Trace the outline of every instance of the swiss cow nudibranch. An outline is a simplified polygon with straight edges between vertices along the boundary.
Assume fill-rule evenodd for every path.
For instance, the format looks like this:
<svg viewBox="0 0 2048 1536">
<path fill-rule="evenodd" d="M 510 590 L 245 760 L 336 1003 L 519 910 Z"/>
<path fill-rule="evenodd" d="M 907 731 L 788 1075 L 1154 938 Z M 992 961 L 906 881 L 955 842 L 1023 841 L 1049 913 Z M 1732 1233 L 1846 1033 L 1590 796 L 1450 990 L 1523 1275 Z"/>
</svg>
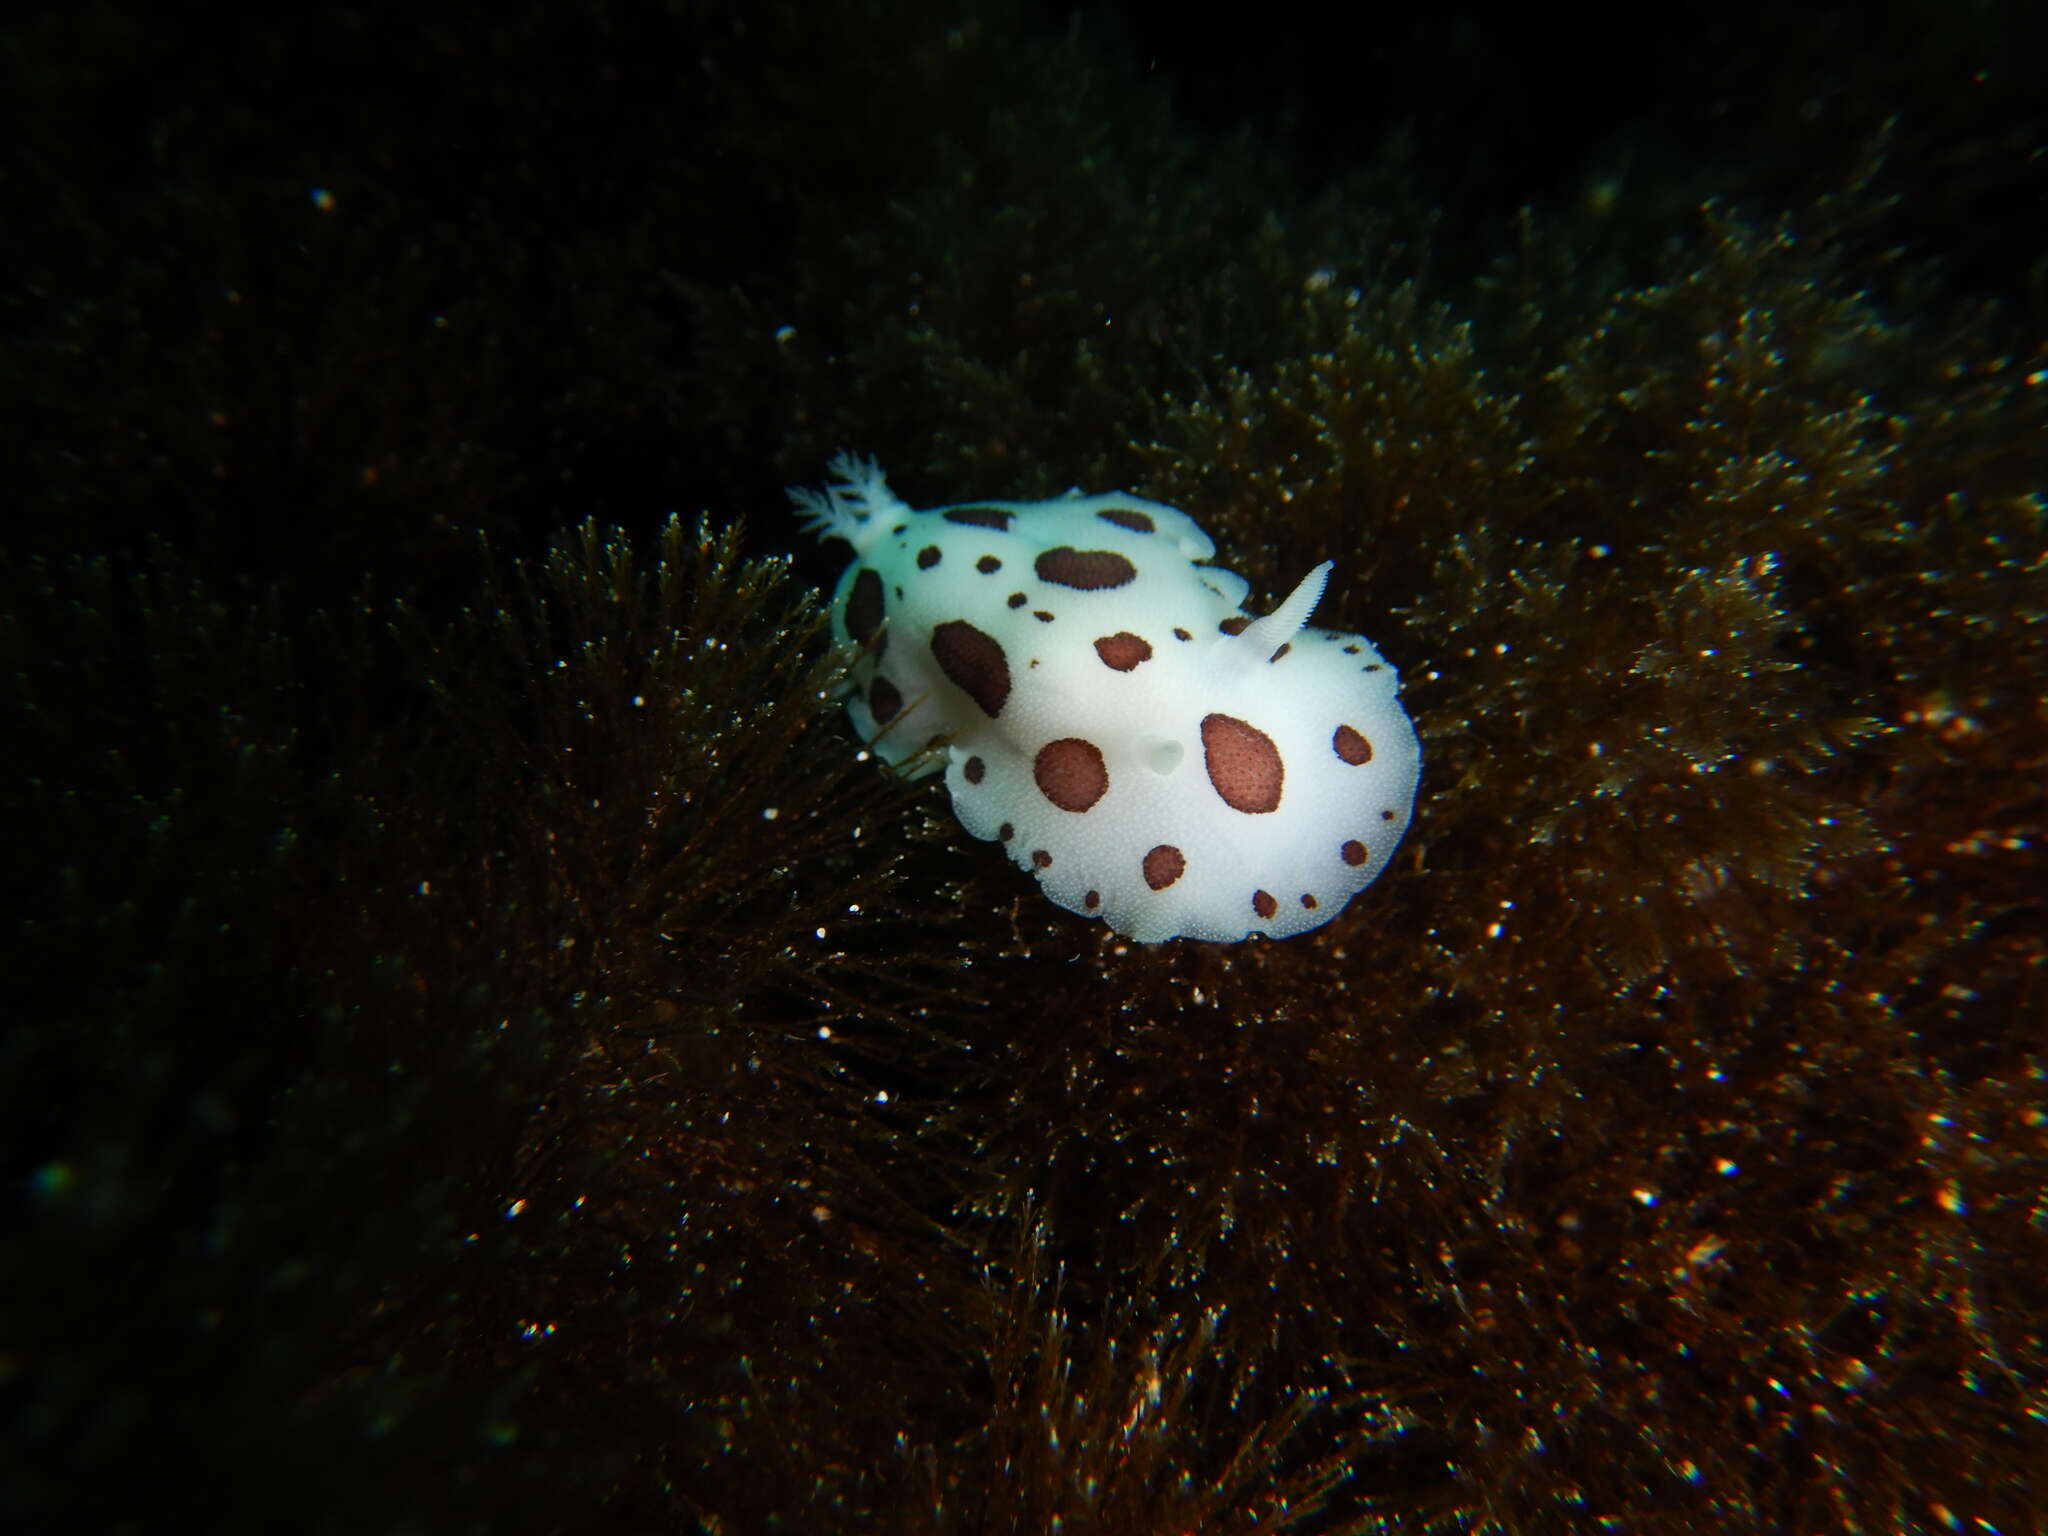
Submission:
<svg viewBox="0 0 2048 1536">
<path fill-rule="evenodd" d="M 1407 827 L 1419 776 L 1419 741 L 1398 699 L 1398 674 L 1363 637 L 1305 627 L 1333 566 L 1317 566 L 1270 615 L 1243 611 L 1250 584 L 1234 572 L 1204 564 L 1215 546 L 1186 513 L 1118 492 L 1034 502 L 984 501 L 915 511 L 891 493 L 876 463 L 843 453 L 829 465 L 838 482 L 821 492 L 791 489 L 809 531 L 854 546 L 831 609 L 835 638 L 863 646 L 847 708 L 860 737 L 885 760 L 921 774 L 942 767 L 958 820 L 973 837 L 999 841 L 1055 903 L 1139 941 L 1292 936 L 1326 923 L 1382 871 Z"/>
</svg>

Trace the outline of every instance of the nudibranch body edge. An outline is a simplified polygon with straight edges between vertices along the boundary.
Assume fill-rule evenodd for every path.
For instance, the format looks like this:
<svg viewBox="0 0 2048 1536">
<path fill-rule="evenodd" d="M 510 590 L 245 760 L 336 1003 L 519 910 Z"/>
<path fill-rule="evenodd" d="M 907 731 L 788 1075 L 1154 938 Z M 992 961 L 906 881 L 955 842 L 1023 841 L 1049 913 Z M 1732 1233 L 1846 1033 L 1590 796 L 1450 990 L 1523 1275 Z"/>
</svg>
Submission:
<svg viewBox="0 0 2048 1536">
<path fill-rule="evenodd" d="M 862 740 L 887 763 L 943 773 L 959 821 L 973 837 L 999 842 L 1055 903 L 1142 942 L 1288 937 L 1325 924 L 1384 869 L 1409 822 L 1421 757 L 1394 670 L 1364 637 L 1306 626 L 1333 566 L 1317 566 L 1270 615 L 1246 613 L 1247 581 L 1207 563 L 1216 547 L 1184 511 L 1123 493 L 912 508 L 894 496 L 875 462 L 842 453 L 829 466 L 838 480 L 821 492 L 791 489 L 809 532 L 850 542 L 855 552 L 832 601 L 833 636 L 861 648 L 846 708 Z"/>
</svg>

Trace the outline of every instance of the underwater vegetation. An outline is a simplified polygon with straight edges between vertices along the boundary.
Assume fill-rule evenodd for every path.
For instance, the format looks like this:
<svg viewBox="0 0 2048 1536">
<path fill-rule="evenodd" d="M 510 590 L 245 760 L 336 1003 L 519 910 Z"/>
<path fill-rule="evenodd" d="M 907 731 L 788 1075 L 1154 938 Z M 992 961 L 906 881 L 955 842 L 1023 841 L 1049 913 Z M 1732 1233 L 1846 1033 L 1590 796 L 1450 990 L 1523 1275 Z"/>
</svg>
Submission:
<svg viewBox="0 0 2048 1536">
<path fill-rule="evenodd" d="M 15 289 L 0 385 L 14 508 L 0 565 L 7 927 L 0 1074 L 12 1212 L 2 1252 L 0 1507 L 17 1528 L 1047 1531 L 2001 1531 L 2048 1524 L 2048 309 L 2042 265 L 1977 292 L 1920 239 L 1931 164 L 1995 169 L 2040 141 L 1940 139 L 1843 106 L 1805 183 L 1765 205 L 1673 171 L 1657 192 L 1505 211 L 1486 261 L 1439 269 L 1428 167 L 1394 154 L 1301 196 L 1269 145 L 1199 136 L 1079 32 L 856 4 L 430 21 L 388 49 L 350 12 L 252 31 L 225 62 L 156 21 L 16 38 L 15 58 L 67 57 L 73 93 L 12 92 Z M 784 503 L 841 446 L 882 454 L 912 505 L 1121 487 L 1189 511 L 1267 608 L 1319 560 L 1338 563 L 1318 623 L 1369 634 L 1397 667 L 1424 749 L 1415 820 L 1387 872 L 1331 924 L 1283 942 L 1137 944 L 1066 912 L 850 736 L 816 555 Z M 557 146 L 591 116 L 625 125 L 595 158 Z"/>
</svg>

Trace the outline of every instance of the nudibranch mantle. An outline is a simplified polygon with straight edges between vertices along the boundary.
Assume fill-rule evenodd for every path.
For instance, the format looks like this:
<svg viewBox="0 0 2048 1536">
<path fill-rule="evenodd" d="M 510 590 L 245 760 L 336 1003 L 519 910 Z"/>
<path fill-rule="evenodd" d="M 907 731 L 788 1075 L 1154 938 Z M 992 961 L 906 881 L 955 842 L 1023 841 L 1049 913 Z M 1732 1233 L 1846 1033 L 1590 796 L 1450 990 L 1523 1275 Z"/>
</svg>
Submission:
<svg viewBox="0 0 2048 1536">
<path fill-rule="evenodd" d="M 1206 562 L 1215 545 L 1185 512 L 1125 494 L 1069 495 L 1044 502 L 985 501 L 915 510 L 894 496 L 875 462 L 841 453 L 829 465 L 838 482 L 820 492 L 791 488 L 807 530 L 854 546 L 831 608 L 835 639 L 861 647 L 846 708 L 862 740 L 887 762 L 921 774 L 942 768 L 957 817 L 971 836 L 998 841 L 1054 902 L 1136 940 L 1282 938 L 1325 924 L 1385 868 L 1408 823 L 1419 776 L 1419 742 L 1398 697 L 1398 674 L 1363 637 L 1305 627 L 1333 565 L 1314 568 L 1270 615 L 1246 614 L 1247 581 Z"/>
</svg>

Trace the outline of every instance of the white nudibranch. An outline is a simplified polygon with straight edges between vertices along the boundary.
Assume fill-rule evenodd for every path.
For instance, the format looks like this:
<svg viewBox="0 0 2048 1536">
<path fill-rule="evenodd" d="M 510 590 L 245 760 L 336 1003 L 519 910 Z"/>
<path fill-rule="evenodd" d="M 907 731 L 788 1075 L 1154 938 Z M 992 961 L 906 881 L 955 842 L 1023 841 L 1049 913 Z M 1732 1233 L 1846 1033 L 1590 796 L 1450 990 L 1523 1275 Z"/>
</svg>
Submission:
<svg viewBox="0 0 2048 1536">
<path fill-rule="evenodd" d="M 889 763 L 944 773 L 958 819 L 973 837 L 999 841 L 1054 902 L 1139 941 L 1292 936 L 1326 923 L 1382 871 L 1408 825 L 1420 767 L 1417 735 L 1399 702 L 1397 673 L 1363 637 L 1305 627 L 1333 567 L 1325 561 L 1264 618 L 1242 610 L 1250 585 L 1236 573 L 1205 564 L 1215 545 L 1183 511 L 1120 493 L 1029 502 L 987 501 L 915 511 L 892 495 L 877 464 L 842 453 L 829 466 L 839 481 L 821 492 L 791 489 L 808 531 L 854 546 L 831 609 L 835 638 L 863 647 L 847 709 L 862 740 Z"/>
</svg>

